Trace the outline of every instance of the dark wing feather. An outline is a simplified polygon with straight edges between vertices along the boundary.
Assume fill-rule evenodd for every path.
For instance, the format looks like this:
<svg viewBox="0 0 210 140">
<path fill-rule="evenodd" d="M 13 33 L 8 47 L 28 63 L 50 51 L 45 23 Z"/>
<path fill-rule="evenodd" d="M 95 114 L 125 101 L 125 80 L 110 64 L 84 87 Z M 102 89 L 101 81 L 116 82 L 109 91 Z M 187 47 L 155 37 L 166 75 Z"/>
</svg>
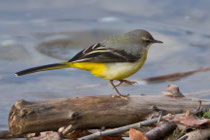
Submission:
<svg viewBox="0 0 210 140">
<path fill-rule="evenodd" d="M 138 60 L 142 56 L 139 56 L 137 57 L 131 54 L 126 53 L 124 50 L 118 50 L 111 48 L 107 48 L 107 47 L 102 45 L 99 43 L 97 44 L 95 44 L 81 51 L 77 54 L 71 59 L 70 58 L 69 62 L 95 62 L 102 63 L 119 62 L 134 62 Z"/>
</svg>

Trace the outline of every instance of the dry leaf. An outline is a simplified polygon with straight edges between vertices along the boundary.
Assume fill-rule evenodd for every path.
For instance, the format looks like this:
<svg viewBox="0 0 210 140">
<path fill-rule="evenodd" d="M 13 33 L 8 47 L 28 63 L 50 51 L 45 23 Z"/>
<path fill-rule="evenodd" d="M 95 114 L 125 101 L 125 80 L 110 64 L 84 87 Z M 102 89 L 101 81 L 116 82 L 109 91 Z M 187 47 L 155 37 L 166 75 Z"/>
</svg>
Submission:
<svg viewBox="0 0 210 140">
<path fill-rule="evenodd" d="M 141 132 L 135 129 L 131 128 L 129 131 L 129 136 L 131 140 L 148 140 Z"/>
<path fill-rule="evenodd" d="M 202 125 L 206 123 L 208 123 L 208 119 L 205 119 L 201 120 L 193 116 L 175 116 L 173 120 L 175 123 L 183 124 L 183 125 L 191 127 L 196 127 Z"/>
</svg>

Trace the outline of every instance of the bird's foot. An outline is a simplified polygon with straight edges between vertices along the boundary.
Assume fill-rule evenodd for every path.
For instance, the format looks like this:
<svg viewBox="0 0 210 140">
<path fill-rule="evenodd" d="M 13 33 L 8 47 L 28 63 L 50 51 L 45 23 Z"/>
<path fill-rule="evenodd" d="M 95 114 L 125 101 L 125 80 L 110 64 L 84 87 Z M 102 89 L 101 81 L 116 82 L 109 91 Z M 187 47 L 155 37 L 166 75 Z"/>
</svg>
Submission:
<svg viewBox="0 0 210 140">
<path fill-rule="evenodd" d="M 129 95 L 124 95 L 120 94 L 119 90 L 117 88 L 115 84 L 114 86 L 113 80 L 110 80 L 111 85 L 112 85 L 116 92 L 116 95 L 114 95 L 111 97 L 118 98 L 122 98 L 127 100 Z"/>
<path fill-rule="evenodd" d="M 111 96 L 114 98 L 119 98 L 126 99 L 127 100 L 129 96 L 129 94 L 125 95 L 123 95 L 118 93 L 114 95 Z"/>
<path fill-rule="evenodd" d="M 128 86 L 132 85 L 136 83 L 135 81 L 122 80 L 118 80 L 121 82 L 119 84 L 115 85 L 117 87 L 123 84 L 127 86 Z"/>
</svg>

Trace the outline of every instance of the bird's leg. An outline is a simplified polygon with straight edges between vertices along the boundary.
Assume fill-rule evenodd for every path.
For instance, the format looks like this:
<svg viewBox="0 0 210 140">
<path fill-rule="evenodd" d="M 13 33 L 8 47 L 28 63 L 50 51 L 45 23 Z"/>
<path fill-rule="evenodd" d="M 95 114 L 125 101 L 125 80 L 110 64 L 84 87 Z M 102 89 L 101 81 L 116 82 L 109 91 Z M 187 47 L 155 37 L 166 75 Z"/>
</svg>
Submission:
<svg viewBox="0 0 210 140">
<path fill-rule="evenodd" d="M 120 83 L 114 86 L 117 87 L 124 83 L 129 86 L 130 85 L 132 85 L 136 83 L 137 82 L 125 80 L 119 80 Z"/>
<path fill-rule="evenodd" d="M 113 80 L 110 80 L 110 82 L 113 87 L 117 93 L 117 96 L 121 96 L 120 92 L 119 91 L 116 87 L 113 82 Z"/>
<path fill-rule="evenodd" d="M 126 98 L 127 96 L 128 95 L 124 95 L 120 94 L 119 90 L 117 89 L 113 82 L 113 80 L 110 80 L 110 84 L 112 85 L 116 92 L 118 97 L 122 97 Z"/>
<path fill-rule="evenodd" d="M 116 87 L 120 86 L 123 82 L 123 80 L 119 80 L 119 83 L 114 86 Z"/>
</svg>

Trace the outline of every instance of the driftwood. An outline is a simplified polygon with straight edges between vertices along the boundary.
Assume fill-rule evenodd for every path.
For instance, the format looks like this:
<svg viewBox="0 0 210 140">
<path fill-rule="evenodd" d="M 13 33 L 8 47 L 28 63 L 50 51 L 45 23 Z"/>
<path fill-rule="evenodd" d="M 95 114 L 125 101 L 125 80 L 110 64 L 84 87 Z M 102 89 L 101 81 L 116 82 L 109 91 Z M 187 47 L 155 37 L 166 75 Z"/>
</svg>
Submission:
<svg viewBox="0 0 210 140">
<path fill-rule="evenodd" d="M 210 137 L 210 128 L 206 128 L 204 129 L 197 129 L 186 134 L 180 138 L 178 139 L 181 140 L 204 140 Z"/>
<path fill-rule="evenodd" d="M 111 96 L 98 96 L 80 97 L 64 99 L 59 99 L 50 101 L 34 102 L 30 102 L 22 100 L 18 101 L 12 107 L 9 116 L 9 127 L 10 131 L 14 134 L 22 134 L 38 132 L 52 130 L 57 130 L 61 127 L 71 125 L 70 131 L 77 129 L 84 129 L 99 128 L 103 127 L 107 128 L 114 127 L 118 127 L 141 121 L 146 119 L 149 117 L 154 116 L 154 114 L 158 112 L 167 113 L 182 113 L 187 110 L 196 110 L 200 102 L 199 99 L 183 97 L 175 94 L 174 89 L 172 89 L 172 95 L 174 94 L 174 96 L 166 96 L 167 94 L 163 96 L 153 96 L 131 95 L 127 99 L 121 98 L 114 98 L 110 95 Z M 203 108 L 210 108 L 210 100 L 201 100 Z M 167 86 L 166 92 L 170 92 L 171 86 Z M 180 90 L 174 86 L 178 91 Z"/>
</svg>

